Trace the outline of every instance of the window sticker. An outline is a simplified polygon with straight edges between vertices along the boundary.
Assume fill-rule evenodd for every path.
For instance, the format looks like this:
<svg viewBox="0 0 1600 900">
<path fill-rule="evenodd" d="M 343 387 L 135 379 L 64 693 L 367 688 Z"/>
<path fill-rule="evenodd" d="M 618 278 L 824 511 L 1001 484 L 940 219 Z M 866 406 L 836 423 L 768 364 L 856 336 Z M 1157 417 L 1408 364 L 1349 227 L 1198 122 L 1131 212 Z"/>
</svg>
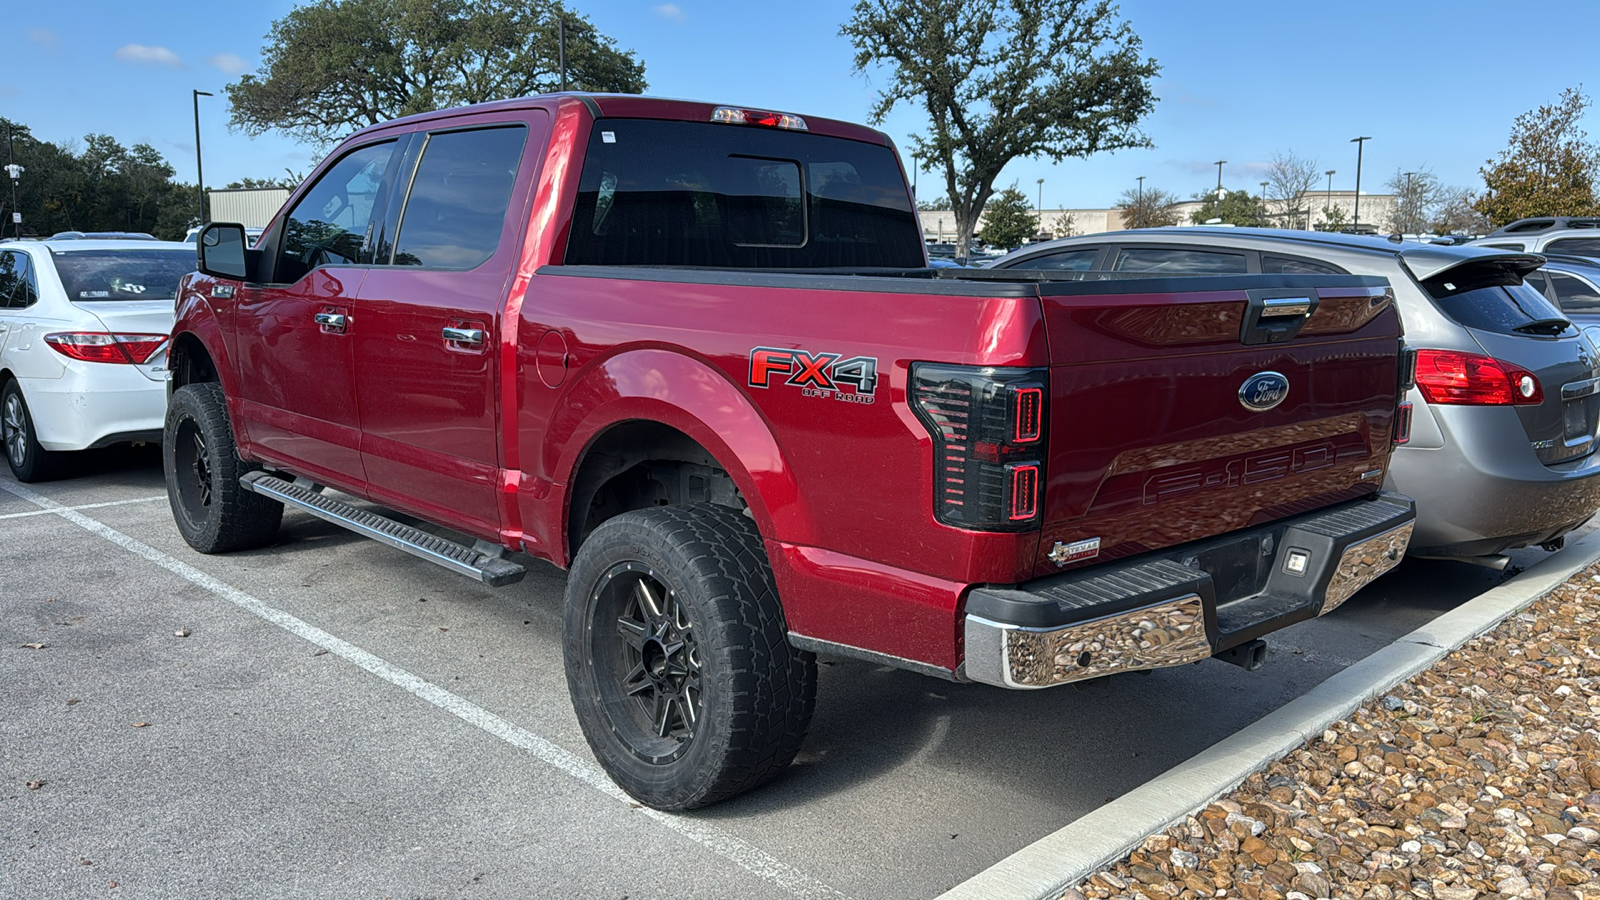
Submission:
<svg viewBox="0 0 1600 900">
<path fill-rule="evenodd" d="M 105 290 L 87 290 L 78 292 L 80 299 L 102 299 L 110 297 L 110 292 Z"/>
<path fill-rule="evenodd" d="M 608 131 L 602 131 L 601 136 L 602 142 L 606 144 L 613 144 L 616 142 L 614 132 Z"/>
</svg>

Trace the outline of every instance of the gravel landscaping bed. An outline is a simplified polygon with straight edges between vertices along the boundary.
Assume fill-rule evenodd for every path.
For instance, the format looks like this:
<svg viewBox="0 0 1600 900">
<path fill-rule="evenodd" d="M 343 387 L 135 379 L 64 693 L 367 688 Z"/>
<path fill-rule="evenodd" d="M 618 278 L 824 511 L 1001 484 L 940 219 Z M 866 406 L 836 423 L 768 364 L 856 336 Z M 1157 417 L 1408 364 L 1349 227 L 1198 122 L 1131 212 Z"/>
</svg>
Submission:
<svg viewBox="0 0 1600 900">
<path fill-rule="evenodd" d="M 1407 683 L 1367 705 L 1186 821 L 1148 839 L 1126 859 L 1064 893 L 1065 900 L 1226 896 L 1257 900 L 1317 900 L 1323 898 L 1474 900 L 1493 898 L 1600 899 L 1600 569 L 1591 567 Z"/>
</svg>

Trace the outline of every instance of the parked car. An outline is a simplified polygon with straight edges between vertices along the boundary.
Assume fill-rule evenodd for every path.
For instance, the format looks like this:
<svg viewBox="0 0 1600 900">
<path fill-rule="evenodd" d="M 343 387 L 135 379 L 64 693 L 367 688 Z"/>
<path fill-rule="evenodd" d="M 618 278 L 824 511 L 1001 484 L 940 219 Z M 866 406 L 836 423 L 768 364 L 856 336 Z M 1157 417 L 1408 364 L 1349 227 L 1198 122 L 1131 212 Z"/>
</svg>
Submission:
<svg viewBox="0 0 1600 900">
<path fill-rule="evenodd" d="M 1042 274 L 928 268 L 910 189 L 888 136 L 860 126 L 807 116 L 633 96 L 560 94 L 415 115 L 353 134 L 296 190 L 252 253 L 238 224 L 206 225 L 177 305 L 164 459 L 173 520 L 190 547 L 213 554 L 273 542 L 287 504 L 495 586 L 513 583 L 527 571 L 512 551 L 570 566 L 564 611 L 566 675 L 578 721 L 600 764 L 640 803 L 674 809 L 705 805 L 758 785 L 793 760 L 814 710 L 817 652 L 1007 688 L 1039 688 L 1212 658 L 1259 666 L 1265 633 L 1329 612 L 1397 562 L 1411 533 L 1412 500 L 1381 490 L 1404 384 L 1400 322 L 1383 279 L 1345 275 L 1147 278 L 1109 286 Z M 1172 328 L 1163 314 L 1177 304 L 1201 319 L 1288 289 L 1345 312 L 1300 335 L 1269 318 L 1243 327 L 1250 347 Z M 448 539 L 319 492 L 324 484 L 461 534 Z"/>
<path fill-rule="evenodd" d="M 109 240 L 132 241 L 157 241 L 155 237 L 149 233 L 116 231 L 98 232 L 64 231 L 51 235 L 47 240 L 55 241 L 72 240 Z"/>
<path fill-rule="evenodd" d="M 1473 242 L 1474 245 L 1498 249 L 1572 255 L 1600 259 L 1600 217 L 1537 217 L 1517 220 Z"/>
<path fill-rule="evenodd" d="M 195 267 L 194 247 L 176 242 L 71 239 L 0 244 L 0 434 L 12 475 L 26 483 L 62 475 L 70 461 L 67 452 L 137 441 L 159 442 L 165 410 L 166 353 L 178 282 Z"/>
<path fill-rule="evenodd" d="M 1600 354 L 1554 305 L 1522 280 L 1544 262 L 1539 256 L 1480 247 L 1390 242 L 1387 238 L 1281 230 L 1198 228 L 1124 231 L 1063 239 L 1008 255 L 995 268 L 1077 270 L 1085 277 L 1126 277 L 1123 273 L 1347 273 L 1386 276 L 1393 287 L 1409 346 L 1417 351 L 1417 386 L 1410 391 L 1414 414 L 1410 442 L 1397 449 L 1386 485 L 1416 498 L 1419 518 L 1410 553 L 1417 556 L 1463 558 L 1503 566 L 1503 550 L 1532 545 L 1556 548 L 1566 533 L 1589 519 L 1600 505 L 1600 455 L 1594 454 L 1600 414 Z"/>
</svg>

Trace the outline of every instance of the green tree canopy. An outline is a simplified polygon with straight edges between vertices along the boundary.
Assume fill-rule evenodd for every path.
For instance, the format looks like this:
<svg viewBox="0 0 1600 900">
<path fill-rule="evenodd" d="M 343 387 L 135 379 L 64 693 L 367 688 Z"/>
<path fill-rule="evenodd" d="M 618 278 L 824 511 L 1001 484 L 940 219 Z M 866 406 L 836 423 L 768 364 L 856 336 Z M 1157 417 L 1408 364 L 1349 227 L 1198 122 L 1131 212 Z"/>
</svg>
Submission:
<svg viewBox="0 0 1600 900">
<path fill-rule="evenodd" d="M 1208 191 L 1194 196 L 1203 203 L 1190 217 L 1194 224 L 1204 224 L 1219 218 L 1220 223 L 1238 226 L 1258 227 L 1267 225 L 1266 207 L 1261 198 L 1251 195 L 1246 190 L 1233 191 L 1223 191 L 1221 198 L 1216 191 Z"/>
<path fill-rule="evenodd" d="M 1142 42 L 1108 0 L 856 0 L 852 18 L 840 29 L 856 46 L 855 67 L 859 73 L 879 64 L 892 70 L 870 117 L 880 123 L 900 101 L 920 106 L 929 117 L 929 133 L 913 137 L 915 155 L 944 176 L 946 195 L 957 222 L 957 246 L 967 246 L 1003 168 L 1014 159 L 1046 157 L 1056 161 L 1121 148 L 1151 146 L 1137 124 L 1155 105 L 1149 81 L 1160 71 L 1154 59 L 1141 57 Z"/>
<path fill-rule="evenodd" d="M 1595 195 L 1595 180 L 1600 168 L 1600 151 L 1577 125 L 1591 101 L 1579 90 L 1569 87 L 1555 105 L 1542 106 L 1516 118 L 1507 148 L 1480 170 L 1487 190 L 1472 205 L 1495 225 L 1503 225 L 1520 218 L 1535 216 L 1600 214 L 1600 206 Z"/>
<path fill-rule="evenodd" d="M 1125 189 L 1116 206 L 1120 209 L 1124 228 L 1146 228 L 1174 226 L 1178 224 L 1179 217 L 1176 207 L 1179 200 L 1175 194 L 1152 187 L 1141 190 L 1135 188 Z"/>
<path fill-rule="evenodd" d="M 630 52 L 621 52 L 584 17 L 548 0 L 322 0 L 295 9 L 272 25 L 259 73 L 246 74 L 225 89 L 231 105 L 231 124 L 254 136 L 274 129 L 321 146 L 333 143 L 359 128 L 408 114 L 558 90 L 561 82 L 558 58 L 558 22 L 565 20 L 568 85 L 573 90 L 637 93 L 645 90 L 644 65 Z"/>
<path fill-rule="evenodd" d="M 991 199 L 984 211 L 983 226 L 980 239 L 988 245 L 1009 250 L 1020 246 L 1040 231 L 1040 220 L 1038 212 L 1030 204 L 1026 195 L 1014 183 Z"/>
<path fill-rule="evenodd" d="M 75 142 L 60 144 L 36 139 L 27 126 L 0 118 L 0 129 L 11 136 L 11 151 L 23 171 L 17 182 L 17 206 L 23 214 L 22 233 L 46 236 L 61 231 L 144 231 L 164 238 L 178 238 L 198 214 L 195 187 L 173 181 L 174 168 L 148 143 L 125 147 L 109 135 L 88 134 L 80 146 Z M 10 190 L 0 187 L 0 202 L 6 210 L 0 217 L 6 235 L 14 233 Z"/>
</svg>

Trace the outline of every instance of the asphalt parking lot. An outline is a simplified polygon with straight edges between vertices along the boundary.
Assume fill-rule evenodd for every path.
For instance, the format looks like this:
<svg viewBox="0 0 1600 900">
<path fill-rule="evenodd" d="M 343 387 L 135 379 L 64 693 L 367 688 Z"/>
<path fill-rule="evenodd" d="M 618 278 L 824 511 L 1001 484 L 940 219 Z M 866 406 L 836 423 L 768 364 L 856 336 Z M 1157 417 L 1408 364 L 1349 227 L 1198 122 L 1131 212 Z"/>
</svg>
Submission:
<svg viewBox="0 0 1600 900">
<path fill-rule="evenodd" d="M 275 548 L 212 558 L 191 552 L 170 522 L 158 458 L 151 450 L 93 454 L 78 478 L 27 486 L 0 474 L 0 676 L 7 722 L 0 740 L 0 894 L 19 897 L 147 896 L 152 897 L 929 897 L 1122 794 L 1306 691 L 1345 666 L 1501 580 L 1501 573 L 1461 564 L 1409 561 L 1329 616 L 1274 635 L 1267 667 L 1254 674 L 1217 662 L 1041 692 L 1017 693 L 940 681 L 845 660 L 824 661 L 816 720 L 796 766 L 764 789 L 705 811 L 676 816 L 636 807 L 604 778 L 582 739 L 561 674 L 559 570 L 536 564 L 522 585 L 494 590 L 291 511 Z M 1544 557 L 1543 551 L 1519 551 L 1522 564 Z"/>
</svg>

